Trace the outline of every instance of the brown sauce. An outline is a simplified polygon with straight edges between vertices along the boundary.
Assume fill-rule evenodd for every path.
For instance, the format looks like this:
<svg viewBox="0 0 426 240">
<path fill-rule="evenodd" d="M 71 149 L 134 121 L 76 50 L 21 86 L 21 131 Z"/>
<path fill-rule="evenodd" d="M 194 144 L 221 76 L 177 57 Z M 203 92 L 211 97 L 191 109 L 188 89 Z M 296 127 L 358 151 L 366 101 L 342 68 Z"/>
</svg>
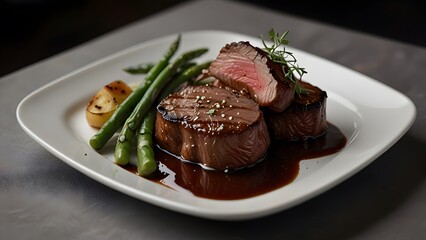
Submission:
<svg viewBox="0 0 426 240">
<path fill-rule="evenodd" d="M 332 124 L 328 124 L 327 134 L 314 140 L 303 142 L 294 142 L 272 141 L 266 159 L 251 167 L 230 173 L 226 173 L 218 171 L 206 170 L 196 164 L 184 162 L 173 156 L 159 149 L 156 149 L 156 159 L 159 164 L 159 169 L 148 179 L 171 188 L 176 185 L 180 187 L 188 190 L 197 196 L 205 198 L 225 200 L 231 200 L 247 198 L 263 194 L 284 186 L 292 182 L 298 175 L 300 161 L 324 156 L 333 154 L 341 150 L 346 145 L 347 140 L 338 128 Z M 125 169 L 136 173 L 136 167 L 129 166 Z"/>
</svg>

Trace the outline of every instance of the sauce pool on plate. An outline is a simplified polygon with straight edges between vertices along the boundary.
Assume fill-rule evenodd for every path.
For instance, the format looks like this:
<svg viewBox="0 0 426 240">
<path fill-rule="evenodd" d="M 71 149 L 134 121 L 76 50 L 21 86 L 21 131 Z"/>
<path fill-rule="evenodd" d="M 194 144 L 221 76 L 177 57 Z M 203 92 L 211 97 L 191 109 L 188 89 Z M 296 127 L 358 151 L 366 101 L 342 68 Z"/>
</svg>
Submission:
<svg viewBox="0 0 426 240">
<path fill-rule="evenodd" d="M 243 169 L 228 173 L 220 171 L 207 170 L 196 164 L 183 161 L 156 147 L 156 159 L 159 165 L 158 169 L 152 176 L 147 179 L 172 188 L 176 185 L 191 192 L 196 196 L 212 199 L 223 200 L 234 200 L 247 198 L 257 196 L 274 190 L 282 187 L 292 182 L 298 175 L 300 161 L 330 155 L 338 152 L 346 145 L 347 139 L 336 126 L 329 124 L 327 134 L 316 139 L 303 142 L 289 142 L 273 140 L 269 148 L 266 158 L 253 166 Z M 132 172 L 136 173 L 136 167 L 132 165 L 128 165 L 123 167 Z M 174 178 L 169 176 L 174 174 Z"/>
</svg>

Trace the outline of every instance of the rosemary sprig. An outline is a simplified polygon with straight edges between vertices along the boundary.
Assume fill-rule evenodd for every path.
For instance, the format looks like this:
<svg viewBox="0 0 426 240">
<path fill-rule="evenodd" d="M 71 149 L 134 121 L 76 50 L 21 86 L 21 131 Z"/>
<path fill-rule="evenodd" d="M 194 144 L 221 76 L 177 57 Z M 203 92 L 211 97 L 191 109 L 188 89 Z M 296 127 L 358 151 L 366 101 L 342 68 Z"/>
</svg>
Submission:
<svg viewBox="0 0 426 240">
<path fill-rule="evenodd" d="M 271 60 L 277 63 L 282 65 L 285 76 L 288 79 L 295 85 L 297 80 L 293 73 L 296 72 L 299 76 L 300 81 L 303 75 L 308 72 L 306 70 L 298 65 L 295 57 L 292 52 L 287 51 L 285 46 L 290 42 L 286 38 L 289 31 L 286 31 L 282 34 L 280 34 L 273 29 L 268 32 L 270 40 L 274 43 L 270 46 L 268 46 L 262 36 L 261 37 L 264 48 L 263 50 L 267 53 Z M 282 49 L 280 50 L 280 46 Z"/>
</svg>

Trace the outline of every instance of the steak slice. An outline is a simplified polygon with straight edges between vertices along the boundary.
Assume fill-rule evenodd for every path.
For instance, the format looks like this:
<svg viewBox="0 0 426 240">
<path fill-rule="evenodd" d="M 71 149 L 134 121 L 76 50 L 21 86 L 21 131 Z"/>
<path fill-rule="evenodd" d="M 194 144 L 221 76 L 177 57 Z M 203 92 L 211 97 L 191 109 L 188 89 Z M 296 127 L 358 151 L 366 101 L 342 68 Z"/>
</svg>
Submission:
<svg viewBox="0 0 426 240">
<path fill-rule="evenodd" d="M 303 88 L 305 93 L 296 94 L 292 104 L 284 112 L 280 113 L 271 112 L 265 113 L 267 124 L 272 136 L 276 139 L 292 141 L 305 140 L 312 138 L 316 138 L 325 134 L 327 130 L 326 111 L 326 102 L 327 94 L 319 88 L 306 82 L 299 81 L 298 83 Z"/>
<path fill-rule="evenodd" d="M 264 51 L 251 45 L 249 42 L 234 42 L 227 45 L 221 49 L 219 54 L 209 67 L 210 74 L 231 87 L 237 90 L 246 90 L 258 104 L 263 107 L 267 107 L 276 112 L 281 112 L 287 108 L 292 102 L 295 90 L 294 84 L 286 79 L 282 66 L 272 61 Z"/>
<path fill-rule="evenodd" d="M 221 170 L 233 170 L 254 164 L 265 156 L 270 143 L 269 133 L 263 115 L 258 106 L 253 100 L 235 91 L 209 85 L 201 85 L 197 86 L 188 86 L 162 100 L 157 108 L 157 115 L 155 127 L 155 138 L 159 147 L 183 159 L 198 163 L 206 167 Z"/>
</svg>

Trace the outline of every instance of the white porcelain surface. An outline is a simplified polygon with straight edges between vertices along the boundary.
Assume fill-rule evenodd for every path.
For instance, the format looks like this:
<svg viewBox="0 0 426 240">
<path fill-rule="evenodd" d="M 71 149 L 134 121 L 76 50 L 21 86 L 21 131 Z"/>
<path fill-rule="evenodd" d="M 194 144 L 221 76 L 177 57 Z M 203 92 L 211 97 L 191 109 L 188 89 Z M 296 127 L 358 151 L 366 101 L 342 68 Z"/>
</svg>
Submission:
<svg viewBox="0 0 426 240">
<path fill-rule="evenodd" d="M 263 195 L 241 200 L 223 201 L 200 198 L 182 190 L 173 190 L 135 175 L 113 164 L 113 140 L 102 151 L 97 152 L 88 145 L 88 140 L 96 131 L 89 127 L 84 117 L 84 108 L 91 95 L 105 84 L 117 79 L 121 79 L 129 83 L 139 82 L 141 76 L 131 76 L 120 70 L 126 67 L 140 63 L 157 61 L 177 35 L 169 35 L 127 49 L 68 74 L 35 91 L 22 100 L 17 109 L 17 119 L 24 130 L 50 152 L 74 168 L 92 178 L 110 187 L 141 200 L 169 209 L 183 213 L 207 218 L 229 220 L 248 219 L 263 216 L 287 209 L 311 198 L 329 189 L 361 170 L 389 148 L 406 132 L 413 122 L 416 112 L 414 105 L 407 97 L 385 85 L 366 76 L 326 60 L 296 49 L 290 48 L 300 63 L 308 72 L 304 79 L 328 92 L 327 115 L 328 121 L 339 127 L 348 139 L 348 145 L 339 153 L 311 161 L 302 161 L 299 176 L 291 184 Z M 260 39 L 233 33 L 218 31 L 196 31 L 182 33 L 182 44 L 179 52 L 200 47 L 209 47 L 209 52 L 198 61 L 214 59 L 222 46 L 233 41 L 249 41 L 254 45 L 261 46 Z"/>
</svg>

